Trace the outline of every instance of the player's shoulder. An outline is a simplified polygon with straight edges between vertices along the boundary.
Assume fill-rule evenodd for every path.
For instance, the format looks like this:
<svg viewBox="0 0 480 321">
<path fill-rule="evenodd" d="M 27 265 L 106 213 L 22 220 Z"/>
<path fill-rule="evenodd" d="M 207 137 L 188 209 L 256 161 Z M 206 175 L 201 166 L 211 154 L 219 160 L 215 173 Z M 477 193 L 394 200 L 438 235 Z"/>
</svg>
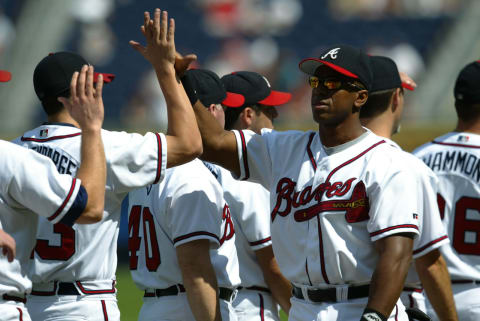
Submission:
<svg viewBox="0 0 480 321">
<path fill-rule="evenodd" d="M 196 180 L 203 180 L 206 182 L 210 182 L 214 177 L 202 161 L 197 158 L 189 162 L 173 167 L 166 169 L 165 180 L 168 181 L 174 181 L 178 183 L 182 182 L 186 182 Z"/>
<path fill-rule="evenodd" d="M 472 153 L 480 153 L 480 135 L 472 133 L 462 132 L 451 132 L 444 135 L 438 137 L 434 139 L 430 142 L 423 145 L 414 150 L 414 154 L 420 157 L 425 154 L 438 151 L 445 150 L 461 149 L 468 150 Z"/>
</svg>

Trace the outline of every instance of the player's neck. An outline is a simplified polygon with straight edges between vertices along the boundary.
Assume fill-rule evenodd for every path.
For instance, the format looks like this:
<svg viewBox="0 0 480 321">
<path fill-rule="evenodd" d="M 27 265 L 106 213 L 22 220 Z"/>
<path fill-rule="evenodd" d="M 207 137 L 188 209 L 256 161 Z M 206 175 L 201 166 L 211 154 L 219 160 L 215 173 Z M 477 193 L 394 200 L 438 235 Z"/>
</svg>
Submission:
<svg viewBox="0 0 480 321">
<path fill-rule="evenodd" d="M 475 120 L 470 122 L 466 122 L 461 120 L 459 120 L 455 129 L 456 132 L 467 132 L 469 133 L 480 134 L 480 122 L 479 120 Z"/>
<path fill-rule="evenodd" d="M 72 118 L 66 109 L 64 109 L 57 113 L 52 115 L 48 115 L 47 120 L 48 118 L 48 122 L 57 122 L 71 124 L 79 128 L 80 128 L 79 124 Z"/>
<path fill-rule="evenodd" d="M 387 119 L 389 118 L 378 116 L 380 117 L 368 118 L 363 118 L 362 117 L 361 122 L 363 126 L 369 129 L 374 133 L 379 136 L 391 139 L 392 133 L 393 123 L 394 123 L 393 119 Z"/>
<path fill-rule="evenodd" d="M 333 125 L 319 124 L 319 134 L 323 145 L 327 147 L 332 147 L 344 144 L 357 138 L 365 132 L 365 129 L 361 125 L 358 119 L 352 119 L 352 121 L 343 122 L 339 124 Z"/>
</svg>

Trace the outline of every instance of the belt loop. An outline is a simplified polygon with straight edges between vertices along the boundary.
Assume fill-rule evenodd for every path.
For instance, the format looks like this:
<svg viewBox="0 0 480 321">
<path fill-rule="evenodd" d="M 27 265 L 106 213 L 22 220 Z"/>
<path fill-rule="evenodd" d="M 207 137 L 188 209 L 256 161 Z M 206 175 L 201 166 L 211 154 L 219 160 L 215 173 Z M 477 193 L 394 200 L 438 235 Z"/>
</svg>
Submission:
<svg viewBox="0 0 480 321">
<path fill-rule="evenodd" d="M 305 301 L 309 302 L 313 302 L 310 299 L 308 294 L 308 290 L 305 286 L 301 286 L 302 295 L 303 295 Z"/>
<path fill-rule="evenodd" d="M 343 302 L 348 300 L 348 285 L 337 285 L 336 288 L 336 301 L 339 302 Z"/>
</svg>

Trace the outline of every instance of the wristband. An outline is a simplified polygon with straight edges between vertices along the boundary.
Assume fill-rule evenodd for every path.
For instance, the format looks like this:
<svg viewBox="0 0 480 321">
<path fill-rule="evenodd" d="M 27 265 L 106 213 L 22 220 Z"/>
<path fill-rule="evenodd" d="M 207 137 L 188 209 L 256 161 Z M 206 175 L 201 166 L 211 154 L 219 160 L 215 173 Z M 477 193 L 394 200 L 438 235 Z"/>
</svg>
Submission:
<svg viewBox="0 0 480 321">
<path fill-rule="evenodd" d="M 192 106 L 195 104 L 198 99 L 196 92 L 196 91 L 190 78 L 189 76 L 188 78 L 188 73 L 185 74 L 185 75 L 180 78 L 181 82 Z"/>
<path fill-rule="evenodd" d="M 382 314 L 375 310 L 370 308 L 365 308 L 361 317 L 360 321 L 387 321 L 388 319 L 388 317 L 386 317 Z"/>
</svg>

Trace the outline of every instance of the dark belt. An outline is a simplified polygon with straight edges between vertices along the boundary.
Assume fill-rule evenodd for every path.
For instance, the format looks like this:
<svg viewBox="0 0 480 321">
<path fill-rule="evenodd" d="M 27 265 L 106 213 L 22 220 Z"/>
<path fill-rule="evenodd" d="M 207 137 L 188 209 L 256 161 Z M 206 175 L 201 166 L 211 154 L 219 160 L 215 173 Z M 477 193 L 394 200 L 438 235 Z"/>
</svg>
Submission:
<svg viewBox="0 0 480 321">
<path fill-rule="evenodd" d="M 185 287 L 181 284 L 177 284 L 164 289 L 155 289 L 154 292 L 149 292 L 145 291 L 144 297 L 156 297 L 171 296 L 186 292 Z M 219 290 L 219 298 L 225 300 L 230 301 L 234 292 L 234 290 L 228 288 L 220 287 Z"/>
<path fill-rule="evenodd" d="M 264 287 L 258 286 L 252 286 L 248 287 L 239 287 L 236 289 L 240 290 L 245 289 L 249 290 L 258 291 L 269 293 L 271 293 L 270 289 Z"/>
<path fill-rule="evenodd" d="M 471 284 L 480 285 L 480 281 L 478 280 L 451 280 L 452 284 Z"/>
<path fill-rule="evenodd" d="M 308 299 L 313 302 L 319 303 L 322 302 L 337 302 L 337 293 L 336 288 L 329 288 L 323 289 L 307 290 Z M 357 286 L 352 286 L 348 287 L 347 300 L 354 299 L 368 297 L 369 295 L 369 284 L 365 285 Z M 292 295 L 299 299 L 305 299 L 302 292 L 302 289 L 294 285 L 293 284 Z"/>
<path fill-rule="evenodd" d="M 13 296 L 7 294 L 3 294 L 2 297 L 3 300 L 8 301 L 13 301 L 26 304 L 26 299 L 25 297 L 21 297 Z"/>
</svg>

